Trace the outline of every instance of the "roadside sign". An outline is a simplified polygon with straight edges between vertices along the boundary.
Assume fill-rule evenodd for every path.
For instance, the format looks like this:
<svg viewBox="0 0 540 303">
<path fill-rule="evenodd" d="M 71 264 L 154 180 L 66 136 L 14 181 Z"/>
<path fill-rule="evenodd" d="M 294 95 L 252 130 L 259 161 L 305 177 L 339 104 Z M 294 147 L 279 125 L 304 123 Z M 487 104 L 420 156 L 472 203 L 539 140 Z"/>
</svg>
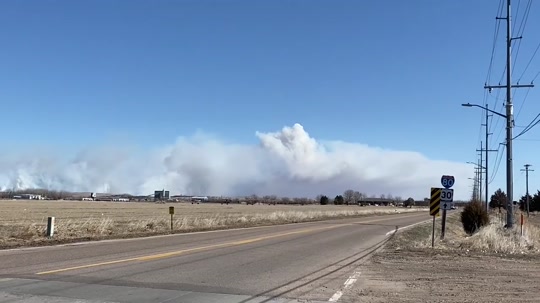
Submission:
<svg viewBox="0 0 540 303">
<path fill-rule="evenodd" d="M 452 202 L 445 202 L 441 201 L 440 208 L 443 210 L 451 210 L 454 203 Z"/>
<path fill-rule="evenodd" d="M 454 185 L 455 181 L 455 180 L 454 176 L 447 175 L 443 175 L 441 178 L 441 184 L 444 188 L 448 189 L 452 187 Z"/>
<path fill-rule="evenodd" d="M 440 208 L 441 196 L 442 188 L 431 188 L 430 203 L 430 215 L 433 216 L 440 216 L 439 212 Z"/>
<path fill-rule="evenodd" d="M 442 189 L 441 192 L 441 202 L 453 202 L 453 189 Z"/>
<path fill-rule="evenodd" d="M 173 231 L 174 223 L 173 219 L 174 213 L 174 207 L 172 206 L 169 207 L 170 220 L 170 224 L 171 232 Z"/>
</svg>

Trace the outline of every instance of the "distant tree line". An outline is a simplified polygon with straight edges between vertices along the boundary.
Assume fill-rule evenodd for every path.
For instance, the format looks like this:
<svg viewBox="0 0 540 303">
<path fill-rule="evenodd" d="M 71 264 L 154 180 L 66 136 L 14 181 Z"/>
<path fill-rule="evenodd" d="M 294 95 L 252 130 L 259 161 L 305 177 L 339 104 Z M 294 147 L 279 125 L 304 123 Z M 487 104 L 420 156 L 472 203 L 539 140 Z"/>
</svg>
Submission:
<svg viewBox="0 0 540 303">
<path fill-rule="evenodd" d="M 352 190 L 353 189 L 348 189 L 341 195 L 337 195 L 331 200 L 328 196 L 324 195 L 318 195 L 316 199 L 322 205 L 326 205 L 330 204 L 337 205 L 356 205 L 361 204 L 365 201 L 372 199 L 378 199 L 382 201 L 389 201 L 396 205 L 402 203 L 404 207 L 411 207 L 415 205 L 415 201 L 412 197 L 404 201 L 400 196 L 394 197 L 390 194 L 386 195 L 382 194 L 377 198 L 374 194 L 369 198 L 367 194 Z"/>
<path fill-rule="evenodd" d="M 14 190 L 0 191 L 0 199 L 12 199 L 16 196 L 27 194 L 34 194 L 43 196 L 48 198 L 52 200 L 59 200 L 67 198 L 71 195 L 69 192 L 63 191 L 58 191 L 42 189 L 31 189 L 26 190 Z"/>
<path fill-rule="evenodd" d="M 489 203 L 489 207 L 492 209 L 506 210 L 507 197 L 506 193 L 499 188 L 494 193 L 491 197 Z M 540 211 L 540 191 L 537 191 L 532 197 L 529 193 L 529 211 L 534 212 Z M 526 208 L 527 195 L 523 195 L 520 199 L 516 204 L 520 204 L 519 205 L 520 210 L 526 211 L 527 207 Z"/>
<path fill-rule="evenodd" d="M 358 205 L 363 201 L 375 198 L 386 201 L 391 201 L 395 204 L 403 203 L 403 207 L 410 207 L 414 206 L 414 199 L 410 198 L 404 201 L 400 196 L 395 197 L 390 194 L 382 194 L 378 196 L 374 195 L 368 196 L 367 194 L 349 189 L 343 192 L 343 194 L 337 195 L 332 199 L 325 195 L 319 195 L 315 198 L 299 197 L 292 198 L 288 197 L 279 197 L 275 195 L 268 195 L 260 196 L 255 194 L 241 198 L 209 197 L 209 202 L 227 204 L 232 203 L 261 204 L 278 205 L 288 204 L 305 205 L 313 204 L 328 205 Z M 17 196 L 25 194 L 36 194 L 51 200 L 58 200 L 74 198 L 74 193 L 66 191 L 59 191 L 43 189 L 28 189 L 26 190 L 9 190 L 0 192 L 0 199 L 12 199 Z M 121 196 L 130 197 L 134 195 L 124 194 Z"/>
</svg>

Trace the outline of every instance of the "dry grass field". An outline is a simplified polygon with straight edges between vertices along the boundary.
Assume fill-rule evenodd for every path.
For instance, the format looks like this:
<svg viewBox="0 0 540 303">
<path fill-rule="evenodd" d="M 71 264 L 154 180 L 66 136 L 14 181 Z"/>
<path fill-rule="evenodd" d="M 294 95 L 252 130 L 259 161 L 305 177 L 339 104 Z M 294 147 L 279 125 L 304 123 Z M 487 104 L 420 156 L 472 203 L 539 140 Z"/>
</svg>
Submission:
<svg viewBox="0 0 540 303">
<path fill-rule="evenodd" d="M 246 205 L 232 204 L 228 205 L 214 204 L 171 203 L 163 204 L 135 202 L 48 201 L 2 200 L 0 204 L 0 248 L 63 243 L 77 241 L 140 236 L 170 233 L 170 223 L 169 206 L 176 207 L 173 222 L 174 232 L 185 232 L 301 222 L 338 218 L 428 210 L 421 208 L 373 207 L 321 205 Z M 49 240 L 45 236 L 48 216 L 55 216 L 56 226 L 54 238 Z"/>
</svg>

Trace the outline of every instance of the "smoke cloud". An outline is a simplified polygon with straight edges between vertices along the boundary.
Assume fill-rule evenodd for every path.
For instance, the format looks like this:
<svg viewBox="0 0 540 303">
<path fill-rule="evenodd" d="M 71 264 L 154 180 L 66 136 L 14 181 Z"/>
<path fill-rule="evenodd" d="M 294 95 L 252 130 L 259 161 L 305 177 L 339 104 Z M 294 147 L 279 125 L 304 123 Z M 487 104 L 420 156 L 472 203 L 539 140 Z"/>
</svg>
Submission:
<svg viewBox="0 0 540 303">
<path fill-rule="evenodd" d="M 126 147 L 110 146 L 83 150 L 70 159 L 65 159 L 57 154 L 49 152 L 37 152 L 0 159 L 0 186 L 2 190 L 15 189 L 44 188 L 54 190 L 121 193 L 147 195 L 158 189 L 164 188 L 174 194 L 231 196 L 256 194 L 261 195 L 274 194 L 279 196 L 300 197 L 314 197 L 318 194 L 337 195 L 350 188 L 371 195 L 390 194 L 403 197 L 423 198 L 428 196 L 430 187 L 439 186 L 441 174 L 453 174 L 456 178 L 455 199 L 467 199 L 470 195 L 467 178 L 472 177 L 470 167 L 466 164 L 428 159 L 418 152 L 385 150 L 361 144 L 338 141 L 328 141 L 320 142 L 310 136 L 299 123 L 276 132 L 256 132 L 260 145 L 231 144 L 210 135 L 198 132 L 192 136 L 178 138 L 175 144 L 150 151 L 136 152 Z"/>
</svg>

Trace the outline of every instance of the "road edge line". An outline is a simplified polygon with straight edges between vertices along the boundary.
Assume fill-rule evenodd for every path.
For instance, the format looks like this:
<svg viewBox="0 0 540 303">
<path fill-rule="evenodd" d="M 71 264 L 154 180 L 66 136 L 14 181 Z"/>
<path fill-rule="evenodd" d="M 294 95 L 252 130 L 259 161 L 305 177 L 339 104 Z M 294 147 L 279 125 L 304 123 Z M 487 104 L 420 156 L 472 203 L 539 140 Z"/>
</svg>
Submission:
<svg viewBox="0 0 540 303">
<path fill-rule="evenodd" d="M 328 301 L 331 302 L 337 302 L 342 296 L 345 290 L 346 290 L 352 287 L 357 281 L 361 273 L 359 271 L 355 271 L 345 282 L 343 288 L 339 290 L 335 293 L 333 295 Z"/>
<path fill-rule="evenodd" d="M 360 271 L 355 271 L 345 282 L 343 288 L 335 292 L 332 296 L 328 301 L 331 302 L 337 302 L 343 295 L 345 290 L 349 289 L 353 285 L 356 283 L 361 273 Z M 429 220 L 425 220 L 423 221 L 411 224 L 406 226 L 400 227 L 398 227 L 395 229 L 386 233 L 385 236 L 386 237 L 392 234 L 394 234 L 401 230 L 415 226 L 424 223 L 429 222 Z"/>
</svg>

